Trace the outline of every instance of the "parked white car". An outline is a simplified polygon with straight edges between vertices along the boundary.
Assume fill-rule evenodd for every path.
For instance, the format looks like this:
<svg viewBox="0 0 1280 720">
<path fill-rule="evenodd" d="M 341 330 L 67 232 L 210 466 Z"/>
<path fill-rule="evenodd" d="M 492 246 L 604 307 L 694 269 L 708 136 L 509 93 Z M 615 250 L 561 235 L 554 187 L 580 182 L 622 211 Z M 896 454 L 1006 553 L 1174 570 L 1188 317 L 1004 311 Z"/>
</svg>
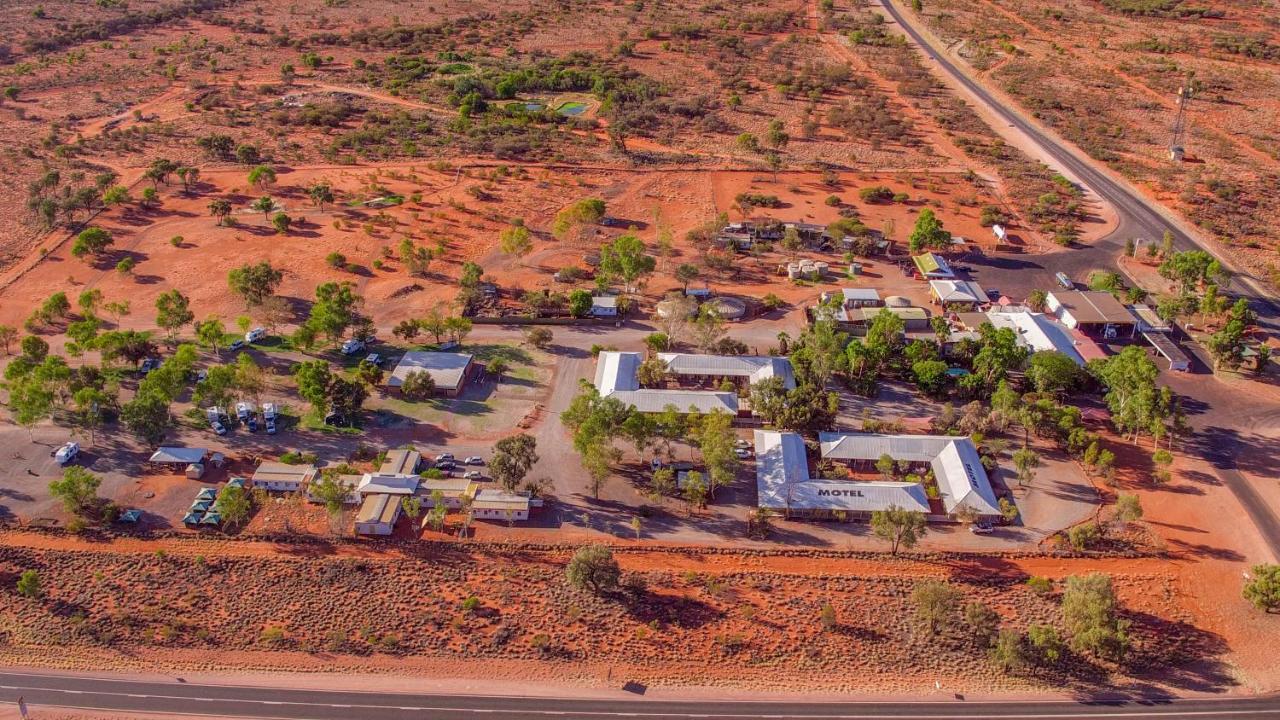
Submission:
<svg viewBox="0 0 1280 720">
<path fill-rule="evenodd" d="M 262 418 L 265 420 L 276 420 L 276 403 L 262 403 Z"/>
<path fill-rule="evenodd" d="M 469 465 L 483 465 L 484 461 L 481 457 L 477 456 L 470 456 L 465 459 L 464 464 Z"/>
<path fill-rule="evenodd" d="M 353 338 L 344 342 L 341 348 L 341 353 L 344 355 L 352 355 L 365 349 L 366 345 L 361 339 Z"/>
<path fill-rule="evenodd" d="M 266 329 L 261 327 L 257 327 L 250 330 L 246 333 L 244 338 L 245 342 L 250 343 L 258 341 L 266 336 Z"/>
<path fill-rule="evenodd" d="M 367 362 L 376 367 L 380 367 L 382 363 L 382 357 L 377 353 L 371 353 L 364 358 L 364 362 Z"/>
<path fill-rule="evenodd" d="M 71 441 L 66 443 L 57 449 L 54 454 L 56 462 L 60 465 L 66 465 L 78 456 L 81 447 L 75 441 Z"/>
<path fill-rule="evenodd" d="M 237 339 L 228 346 L 228 350 L 232 352 L 236 352 L 243 349 L 246 345 L 245 340 L 241 339 Z"/>
</svg>

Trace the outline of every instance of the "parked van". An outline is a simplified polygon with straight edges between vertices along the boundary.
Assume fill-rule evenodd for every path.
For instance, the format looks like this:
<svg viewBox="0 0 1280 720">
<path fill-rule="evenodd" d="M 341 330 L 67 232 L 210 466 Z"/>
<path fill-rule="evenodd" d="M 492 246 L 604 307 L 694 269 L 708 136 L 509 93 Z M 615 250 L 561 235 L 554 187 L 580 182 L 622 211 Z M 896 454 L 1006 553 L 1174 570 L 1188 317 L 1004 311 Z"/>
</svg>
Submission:
<svg viewBox="0 0 1280 720">
<path fill-rule="evenodd" d="M 72 461 L 80 453 L 80 446 L 74 440 L 66 443 L 57 449 L 54 454 L 56 462 L 60 465 L 65 465 Z"/>
</svg>

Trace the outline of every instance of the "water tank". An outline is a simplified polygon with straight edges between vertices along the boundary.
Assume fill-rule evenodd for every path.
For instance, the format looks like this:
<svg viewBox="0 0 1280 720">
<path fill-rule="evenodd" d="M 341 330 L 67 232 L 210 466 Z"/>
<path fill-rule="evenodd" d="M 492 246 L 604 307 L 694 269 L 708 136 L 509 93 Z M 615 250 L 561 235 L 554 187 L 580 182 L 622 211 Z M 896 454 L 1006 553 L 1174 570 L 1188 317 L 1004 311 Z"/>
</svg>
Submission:
<svg viewBox="0 0 1280 720">
<path fill-rule="evenodd" d="M 732 321 L 740 320 L 746 315 L 747 307 L 745 302 L 737 298 L 731 297 L 718 297 L 711 300 L 707 303 L 722 319 Z"/>
</svg>

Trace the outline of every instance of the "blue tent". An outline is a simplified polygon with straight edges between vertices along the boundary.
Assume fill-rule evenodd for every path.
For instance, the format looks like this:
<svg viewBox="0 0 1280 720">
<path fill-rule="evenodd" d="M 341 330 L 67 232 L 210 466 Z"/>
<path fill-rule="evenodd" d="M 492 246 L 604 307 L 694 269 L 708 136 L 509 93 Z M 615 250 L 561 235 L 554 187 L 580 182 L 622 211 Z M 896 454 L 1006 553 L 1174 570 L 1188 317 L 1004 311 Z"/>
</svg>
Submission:
<svg viewBox="0 0 1280 720">
<path fill-rule="evenodd" d="M 216 491 L 211 488 L 203 488 L 198 493 L 196 497 L 197 500 L 208 500 L 213 501 L 216 497 Z"/>
<path fill-rule="evenodd" d="M 221 522 L 221 516 L 219 512 L 215 510 L 211 510 L 205 514 L 198 524 L 203 525 L 219 525 Z"/>
<path fill-rule="evenodd" d="M 197 525 L 201 520 L 202 516 L 200 512 L 192 511 L 183 517 L 182 522 L 188 525 Z"/>
<path fill-rule="evenodd" d="M 137 509 L 129 509 L 120 514 L 118 521 L 122 523 L 130 524 L 138 522 L 141 516 L 141 511 Z"/>
</svg>

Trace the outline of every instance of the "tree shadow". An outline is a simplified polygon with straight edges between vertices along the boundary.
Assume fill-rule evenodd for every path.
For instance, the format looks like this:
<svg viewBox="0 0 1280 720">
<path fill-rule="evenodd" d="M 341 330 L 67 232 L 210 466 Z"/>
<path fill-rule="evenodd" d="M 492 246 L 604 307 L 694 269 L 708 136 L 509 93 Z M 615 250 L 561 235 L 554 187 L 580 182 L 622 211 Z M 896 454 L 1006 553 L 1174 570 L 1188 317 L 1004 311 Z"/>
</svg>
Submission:
<svg viewBox="0 0 1280 720">
<path fill-rule="evenodd" d="M 464 349 L 481 362 L 487 364 L 496 359 L 501 359 L 509 365 L 529 365 L 534 363 L 534 358 L 529 352 L 522 348 L 517 346 L 501 344 L 491 344 L 473 345 L 467 344 Z"/>
<path fill-rule="evenodd" d="M 1224 637 L 1182 621 L 1175 621 L 1142 612 L 1126 611 L 1123 615 L 1131 622 L 1130 634 L 1134 641 L 1135 650 L 1126 662 L 1125 669 L 1138 677 L 1148 677 L 1183 691 L 1220 693 L 1239 684 L 1227 663 L 1221 659 L 1230 650 Z"/>
<path fill-rule="evenodd" d="M 659 625 L 672 626 L 687 630 L 695 630 L 721 619 L 722 613 L 701 600 L 680 595 L 667 595 L 649 591 L 625 595 L 622 601 L 629 615 L 638 622 L 648 624 L 656 621 Z"/>
</svg>

